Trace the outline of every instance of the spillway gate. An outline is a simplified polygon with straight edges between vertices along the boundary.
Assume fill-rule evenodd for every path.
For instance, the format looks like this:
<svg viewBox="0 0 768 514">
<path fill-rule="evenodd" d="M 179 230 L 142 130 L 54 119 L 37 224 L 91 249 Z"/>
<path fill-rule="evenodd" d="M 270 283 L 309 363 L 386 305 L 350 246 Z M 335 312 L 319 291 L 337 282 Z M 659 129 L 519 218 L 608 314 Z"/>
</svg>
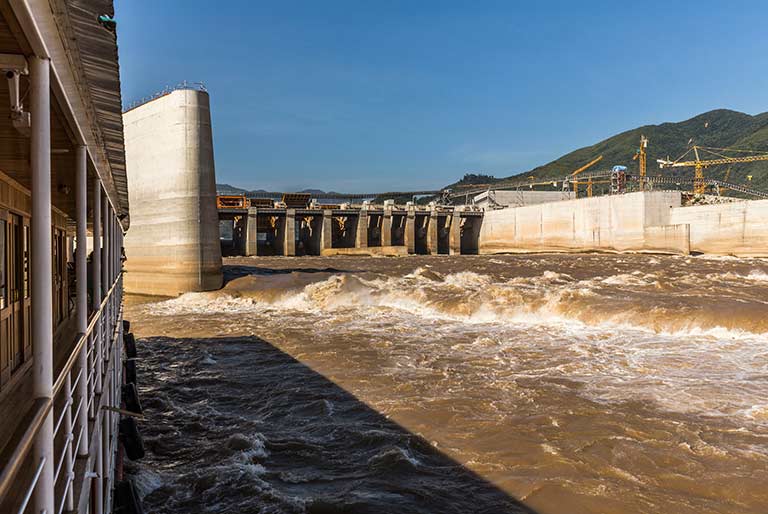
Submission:
<svg viewBox="0 0 768 514">
<path fill-rule="evenodd" d="M 479 237 L 483 214 L 482 210 L 469 207 L 398 205 L 326 206 L 293 207 L 255 206 L 244 197 L 230 197 L 217 198 L 223 254 L 233 256 L 286 256 L 350 254 L 403 255 L 414 254 L 437 255 L 478 254 Z"/>
</svg>

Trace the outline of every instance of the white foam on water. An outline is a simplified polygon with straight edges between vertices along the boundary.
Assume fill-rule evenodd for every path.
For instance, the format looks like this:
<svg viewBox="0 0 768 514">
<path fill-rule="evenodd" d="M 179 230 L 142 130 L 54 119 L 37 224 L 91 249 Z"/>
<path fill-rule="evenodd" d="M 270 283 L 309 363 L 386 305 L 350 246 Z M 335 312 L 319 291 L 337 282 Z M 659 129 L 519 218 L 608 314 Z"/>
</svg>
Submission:
<svg viewBox="0 0 768 514">
<path fill-rule="evenodd" d="M 149 312 L 154 315 L 169 316 L 189 314 L 261 314 L 272 311 L 287 311 L 324 316 L 338 311 L 371 308 L 403 311 L 418 317 L 474 324 L 506 324 L 515 323 L 534 324 L 573 323 L 600 327 L 604 330 L 630 329 L 645 330 L 663 335 L 686 337 L 742 338 L 757 335 L 744 328 L 736 329 L 717 325 L 718 319 L 713 319 L 710 326 L 702 326 L 682 313 L 677 319 L 666 319 L 650 312 L 645 316 L 639 311 L 617 309 L 612 312 L 591 307 L 590 300 L 601 300 L 601 287 L 618 286 L 658 287 L 658 278 L 655 274 L 638 272 L 612 275 L 578 281 L 566 274 L 546 270 L 539 276 L 514 278 L 500 283 L 490 276 L 469 271 L 464 271 L 443 276 L 425 268 L 419 268 L 404 277 L 364 279 L 353 275 L 335 275 L 297 289 L 288 289 L 281 294 L 263 298 L 259 294 L 234 296 L 226 293 L 187 293 L 177 298 L 149 305 Z M 768 281 L 768 274 L 754 270 L 740 280 Z"/>
<path fill-rule="evenodd" d="M 510 369 L 520 376 L 565 378 L 585 383 L 582 394 L 599 401 L 648 400 L 672 411 L 736 417 L 750 423 L 768 423 L 768 416 L 764 416 L 765 377 L 768 372 L 768 334 L 720 326 L 705 326 L 681 313 L 676 320 L 657 319 L 656 312 L 626 311 L 605 303 L 605 291 L 644 290 L 658 282 L 658 273 L 636 271 L 577 280 L 569 274 L 545 270 L 538 275 L 501 280 L 472 270 L 442 275 L 424 266 L 404 276 L 364 278 L 355 274 L 335 275 L 264 299 L 256 290 L 252 296 L 221 293 L 191 293 L 147 307 L 151 313 L 159 316 L 194 314 L 206 315 L 241 314 L 243 319 L 257 318 L 266 325 L 308 323 L 308 329 L 320 337 L 343 337 L 345 330 L 352 334 L 370 333 L 373 339 L 386 329 L 389 338 L 419 341 L 420 351 L 466 353 L 472 358 L 485 357 L 506 374 Z M 768 274 L 756 269 L 731 280 L 759 282 L 768 279 Z M 403 362 L 392 365 L 415 374 L 423 365 Z M 480 330 L 486 335 L 461 339 Z M 534 347 L 536 358 L 525 358 Z M 443 345 L 452 338 L 461 342 Z"/>
</svg>

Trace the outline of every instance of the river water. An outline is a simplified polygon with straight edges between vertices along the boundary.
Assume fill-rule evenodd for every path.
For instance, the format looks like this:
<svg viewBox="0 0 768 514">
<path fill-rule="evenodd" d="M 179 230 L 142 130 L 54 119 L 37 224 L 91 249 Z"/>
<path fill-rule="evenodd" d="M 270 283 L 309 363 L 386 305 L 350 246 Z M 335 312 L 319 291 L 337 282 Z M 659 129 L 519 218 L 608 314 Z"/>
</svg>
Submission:
<svg viewBox="0 0 768 514">
<path fill-rule="evenodd" d="M 364 512 L 697 513 L 768 512 L 768 260 L 636 255 L 552 255 L 525 256 L 240 258 L 226 260 L 228 284 L 219 292 L 189 294 L 173 299 L 127 297 L 127 314 L 140 341 L 139 387 L 148 420 L 141 425 L 148 451 L 147 459 L 130 465 L 149 512 Z"/>
</svg>

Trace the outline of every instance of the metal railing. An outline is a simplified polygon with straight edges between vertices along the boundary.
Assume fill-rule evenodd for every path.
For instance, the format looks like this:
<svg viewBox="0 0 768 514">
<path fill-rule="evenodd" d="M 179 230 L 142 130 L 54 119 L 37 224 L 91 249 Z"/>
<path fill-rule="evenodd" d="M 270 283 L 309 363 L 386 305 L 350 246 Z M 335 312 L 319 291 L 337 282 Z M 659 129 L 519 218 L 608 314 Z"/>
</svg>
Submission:
<svg viewBox="0 0 768 514">
<path fill-rule="evenodd" d="M 124 107 L 123 112 L 124 113 L 149 102 L 178 90 L 193 90 L 207 92 L 207 89 L 203 82 L 188 82 L 186 80 L 173 86 L 166 86 L 161 90 L 151 95 L 143 97 L 128 104 Z"/>
<path fill-rule="evenodd" d="M 117 443 L 118 414 L 108 408 L 120 408 L 122 375 L 122 274 L 120 273 L 111 286 L 99 308 L 92 316 L 85 333 L 80 335 L 54 384 L 52 397 L 35 399 L 32 409 L 33 414 L 0 474 L 0 508 L 3 512 L 23 514 L 35 492 L 45 463 L 44 458 L 35 465 L 33 474 L 21 472 L 48 416 L 52 415 L 54 424 L 53 489 L 55 514 L 72 511 L 86 511 L 91 491 L 102 504 L 96 506 L 96 512 L 110 512 Z M 87 384 L 85 396 L 74 394 L 83 379 Z M 86 351 L 86 368 L 80 366 L 80 353 Z M 87 409 L 88 417 L 80 416 L 82 409 Z M 75 484 L 83 484 L 81 491 L 75 491 Z M 90 434 L 89 441 L 85 440 L 84 434 Z M 89 478 L 95 478 L 92 484 L 88 482 Z M 97 458 L 99 452 L 103 458 Z"/>
</svg>

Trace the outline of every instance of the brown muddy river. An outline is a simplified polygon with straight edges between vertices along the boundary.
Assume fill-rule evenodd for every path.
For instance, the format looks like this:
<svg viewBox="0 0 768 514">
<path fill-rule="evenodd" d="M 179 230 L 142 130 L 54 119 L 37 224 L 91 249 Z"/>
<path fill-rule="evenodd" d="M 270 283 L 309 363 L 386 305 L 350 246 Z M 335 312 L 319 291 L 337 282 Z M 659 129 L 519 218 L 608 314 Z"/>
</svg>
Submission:
<svg viewBox="0 0 768 514">
<path fill-rule="evenodd" d="M 187 295 L 174 299 L 127 297 L 127 315 L 139 340 L 139 387 L 148 421 L 141 425 L 149 455 L 131 466 L 149 512 L 308 512 L 312 513 L 377 512 L 697 513 L 768 513 L 768 260 L 634 255 L 539 255 L 527 256 L 242 258 L 226 260 L 229 282 L 223 291 Z"/>
</svg>

